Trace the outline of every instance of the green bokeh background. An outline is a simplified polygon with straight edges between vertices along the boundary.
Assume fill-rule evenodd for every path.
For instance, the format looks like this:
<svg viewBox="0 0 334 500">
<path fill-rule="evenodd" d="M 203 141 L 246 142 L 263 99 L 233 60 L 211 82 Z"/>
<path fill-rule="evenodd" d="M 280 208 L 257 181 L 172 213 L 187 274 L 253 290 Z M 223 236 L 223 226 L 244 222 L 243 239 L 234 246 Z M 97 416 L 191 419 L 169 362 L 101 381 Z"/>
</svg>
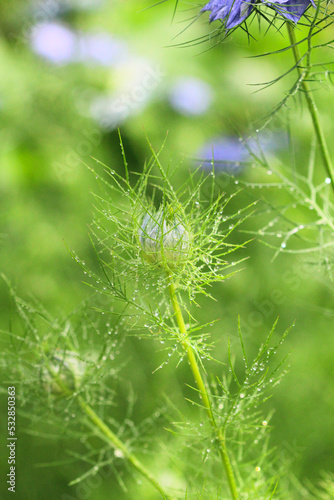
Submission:
<svg viewBox="0 0 334 500">
<path fill-rule="evenodd" d="M 255 60 L 249 57 L 289 45 L 285 33 L 254 29 L 256 40 L 249 40 L 240 29 L 222 44 L 196 44 L 183 48 L 181 44 L 210 33 L 207 14 L 175 38 L 189 23 L 186 19 L 195 14 L 188 3 L 180 4 L 176 18 L 172 21 L 174 2 L 170 1 L 147 10 L 148 2 L 119 0 L 102 2 L 98 8 L 73 8 L 67 10 L 56 20 L 79 32 L 106 32 L 124 41 L 133 57 L 128 65 L 116 68 L 77 63 L 54 65 L 33 52 L 28 39 L 35 23 L 50 20 L 47 1 L 36 4 L 15 0 L 0 3 L 0 269 L 15 285 L 20 296 L 35 296 L 55 315 L 67 314 L 89 294 L 80 268 L 73 260 L 66 246 L 73 249 L 92 266 L 96 264 L 87 229 L 91 217 L 95 179 L 86 166 L 94 166 L 93 156 L 121 173 L 122 161 L 117 132 L 102 130 L 89 114 L 91 100 L 102 92 L 134 92 L 133 84 L 142 82 L 132 67 L 152 65 L 156 81 L 144 105 L 130 113 L 120 127 L 131 170 L 140 171 L 149 151 L 145 134 L 157 149 L 168 135 L 162 159 L 179 165 L 180 183 L 192 166 L 190 159 L 212 137 L 233 135 L 235 130 L 247 135 L 284 95 L 292 81 L 290 76 L 256 94 L 251 84 L 273 80 L 292 65 L 289 51 Z M 289 370 L 266 409 L 274 408 L 272 444 L 299 456 L 292 467 L 302 482 L 318 480 L 322 471 L 334 469 L 334 382 L 333 290 L 315 276 L 305 272 L 298 257 L 282 254 L 272 263 L 273 251 L 255 239 L 248 247 L 244 271 L 215 289 L 216 303 L 205 303 L 197 317 L 204 322 L 221 318 L 212 330 L 217 346 L 216 357 L 226 362 L 227 336 L 236 339 L 238 313 L 247 326 L 246 347 L 253 354 L 279 314 L 279 332 L 296 322 L 282 352 L 291 352 Z M 57 460 L 67 452 L 63 445 L 25 434 L 26 421 L 18 416 L 17 481 L 16 499 L 61 499 L 65 493 L 77 499 L 75 489 L 67 486 L 70 480 L 85 472 L 82 464 L 65 467 L 38 468 L 38 464 Z M 179 400 L 186 381 L 191 383 L 187 367 L 170 365 L 151 375 L 163 358 L 155 343 L 128 338 L 121 358 L 130 359 L 131 369 L 125 369 L 125 375 L 138 397 L 133 418 L 137 422 L 151 414 L 160 395 L 175 385 L 175 401 Z M 173 110 L 166 97 L 174 80 L 184 76 L 198 77 L 208 83 L 213 90 L 213 103 L 202 116 L 186 116 Z M 295 138 L 295 161 L 299 171 L 305 172 L 311 128 L 307 116 L 301 111 L 298 98 L 290 103 L 289 113 L 291 132 Z M 136 483 L 128 471 L 123 471 L 130 491 L 125 495 L 111 475 L 93 488 L 89 497 L 93 500 L 133 498 L 157 498 L 150 488 Z M 331 144 L 334 139 L 333 111 L 334 97 L 329 87 L 316 94 L 325 131 Z M 1 395 L 0 497 L 9 498 L 4 479 L 7 472 L 5 441 L 5 397 Z M 6 283 L 0 281 L 0 326 L 6 330 L 9 320 L 9 295 Z M 127 408 L 126 386 L 119 388 L 119 401 L 115 416 L 121 421 Z M 291 161 L 291 152 L 282 150 L 273 160 L 278 167 Z M 167 467 L 163 456 L 146 458 L 156 471 Z M 242 206 L 250 197 L 243 193 L 233 204 Z M 278 120 L 272 132 L 273 142 L 278 136 Z M 67 442 L 67 447 L 75 449 L 76 443 Z M 279 299 L 268 302 L 274 293 Z M 284 113 L 281 125 L 283 130 L 286 118 Z M 242 235 L 233 236 L 238 242 Z"/>
</svg>

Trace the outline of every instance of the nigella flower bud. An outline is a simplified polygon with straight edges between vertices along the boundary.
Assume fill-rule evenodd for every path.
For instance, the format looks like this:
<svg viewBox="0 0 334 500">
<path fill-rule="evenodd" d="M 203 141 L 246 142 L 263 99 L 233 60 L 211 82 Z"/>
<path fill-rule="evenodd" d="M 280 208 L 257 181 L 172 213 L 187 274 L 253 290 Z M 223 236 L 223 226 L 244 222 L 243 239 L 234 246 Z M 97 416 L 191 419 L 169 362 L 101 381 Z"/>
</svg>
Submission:
<svg viewBox="0 0 334 500">
<path fill-rule="evenodd" d="M 142 222 L 139 232 L 139 238 L 143 251 L 143 256 L 148 262 L 157 264 L 166 265 L 170 267 L 181 263 L 185 260 L 189 253 L 190 242 L 189 234 L 185 227 L 177 215 L 170 208 L 165 211 L 161 208 L 154 214 L 146 213 Z"/>
<path fill-rule="evenodd" d="M 77 354 L 71 351 L 58 351 L 48 361 L 47 366 L 43 367 L 42 374 L 42 382 L 45 389 L 50 393 L 60 396 L 66 395 L 66 393 L 75 391 L 79 386 L 85 372 L 86 364 L 78 358 Z"/>
</svg>

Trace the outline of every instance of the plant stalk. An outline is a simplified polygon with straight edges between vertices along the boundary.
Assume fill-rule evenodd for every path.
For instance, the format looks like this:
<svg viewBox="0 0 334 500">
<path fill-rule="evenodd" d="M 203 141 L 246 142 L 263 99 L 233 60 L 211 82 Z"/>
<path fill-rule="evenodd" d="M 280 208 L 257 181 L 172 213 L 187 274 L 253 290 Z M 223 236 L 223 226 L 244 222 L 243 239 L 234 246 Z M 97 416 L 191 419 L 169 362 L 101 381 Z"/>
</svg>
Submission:
<svg viewBox="0 0 334 500">
<path fill-rule="evenodd" d="M 128 460 L 139 473 L 146 478 L 161 495 L 164 500 L 175 500 L 167 494 L 159 483 L 145 467 L 134 454 L 131 453 L 126 446 L 117 436 L 100 418 L 88 404 L 79 396 L 77 400 L 81 408 L 91 421 L 100 431 L 104 435 L 115 450 L 120 450 L 124 458 Z M 63 391 L 64 395 L 71 397 L 72 393 L 63 382 L 56 372 L 51 367 L 47 367 L 49 371 Z"/>
<path fill-rule="evenodd" d="M 320 118 L 318 110 L 307 81 L 306 80 L 309 70 L 306 68 L 301 68 L 299 65 L 301 58 L 299 47 L 295 35 L 294 29 L 291 23 L 287 22 L 287 28 L 293 54 L 297 66 L 297 70 L 301 80 L 301 87 L 304 92 L 308 108 L 310 114 L 320 150 L 324 166 L 327 174 L 331 182 L 332 189 L 334 190 L 334 169 L 329 152 L 324 134 L 320 122 Z"/>
<path fill-rule="evenodd" d="M 171 301 L 174 311 L 177 324 L 179 329 L 181 344 L 187 354 L 188 360 L 202 400 L 205 409 L 209 420 L 217 440 L 222 461 L 227 477 L 232 499 L 237 500 L 238 496 L 235 478 L 226 445 L 225 432 L 221 428 L 217 426 L 207 390 L 197 361 L 195 351 L 188 341 L 188 335 L 182 312 L 178 300 L 176 290 L 171 274 L 167 271 L 169 292 Z"/>
<path fill-rule="evenodd" d="M 115 449 L 120 450 L 123 455 L 142 476 L 144 476 L 161 495 L 164 500 L 173 500 L 172 497 L 167 494 L 159 483 L 146 468 L 135 455 L 130 452 L 126 446 L 100 418 L 88 404 L 79 396 L 78 401 L 82 409 L 92 422 L 103 434 Z"/>
</svg>

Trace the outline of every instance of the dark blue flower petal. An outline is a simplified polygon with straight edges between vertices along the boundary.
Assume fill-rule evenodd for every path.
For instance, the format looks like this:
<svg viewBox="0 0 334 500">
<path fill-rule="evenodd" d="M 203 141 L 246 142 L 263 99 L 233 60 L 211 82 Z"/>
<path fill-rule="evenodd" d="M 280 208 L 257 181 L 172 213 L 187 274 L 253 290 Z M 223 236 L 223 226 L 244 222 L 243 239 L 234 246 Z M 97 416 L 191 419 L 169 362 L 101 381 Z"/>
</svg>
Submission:
<svg viewBox="0 0 334 500">
<path fill-rule="evenodd" d="M 229 29 L 233 28 L 242 23 L 249 15 L 253 7 L 254 0 L 247 1 L 243 0 L 211 0 L 202 10 L 202 12 L 211 11 L 210 18 L 210 22 L 212 22 L 219 19 L 222 20 L 226 19 L 226 28 Z"/>
</svg>

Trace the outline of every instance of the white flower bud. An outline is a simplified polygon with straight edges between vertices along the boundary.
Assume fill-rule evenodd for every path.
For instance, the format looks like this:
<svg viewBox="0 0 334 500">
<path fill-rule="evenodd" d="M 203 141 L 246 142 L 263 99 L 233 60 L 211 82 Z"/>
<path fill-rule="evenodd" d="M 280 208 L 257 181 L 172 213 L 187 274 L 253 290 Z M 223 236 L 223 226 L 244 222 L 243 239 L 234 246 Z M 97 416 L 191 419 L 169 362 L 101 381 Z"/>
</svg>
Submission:
<svg viewBox="0 0 334 500">
<path fill-rule="evenodd" d="M 178 218 L 172 211 L 166 216 L 163 210 L 159 209 L 154 215 L 147 213 L 144 218 L 139 231 L 139 237 L 145 259 L 151 263 L 164 264 L 169 266 L 173 266 L 185 260 L 188 254 L 189 248 L 189 235 L 185 227 Z"/>
<path fill-rule="evenodd" d="M 86 364 L 78 358 L 77 354 L 71 351 L 59 351 L 51 357 L 48 362 L 48 366 L 43 368 L 42 377 L 43 387 L 49 392 L 55 395 L 66 395 L 66 391 L 75 391 L 78 387 L 82 379 L 85 372 Z"/>
</svg>

